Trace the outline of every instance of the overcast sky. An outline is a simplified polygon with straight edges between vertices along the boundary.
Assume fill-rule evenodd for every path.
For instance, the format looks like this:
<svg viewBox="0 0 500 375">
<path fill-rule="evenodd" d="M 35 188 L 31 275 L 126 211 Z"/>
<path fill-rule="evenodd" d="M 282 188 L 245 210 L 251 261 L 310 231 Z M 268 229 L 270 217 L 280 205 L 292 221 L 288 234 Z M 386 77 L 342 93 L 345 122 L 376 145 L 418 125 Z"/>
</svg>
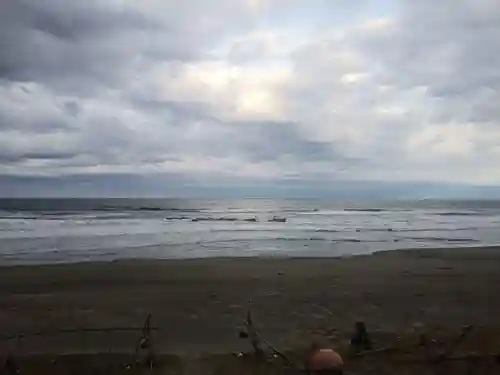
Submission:
<svg viewBox="0 0 500 375">
<path fill-rule="evenodd" d="M 163 186 L 234 186 L 312 186 L 340 181 L 382 181 L 387 183 L 500 185 L 500 2 L 494 0 L 274 0 L 2 0 L 0 4 L 0 194 L 56 194 L 62 185 L 66 194 L 98 191 L 104 183 L 111 195 L 115 186 L 131 185 L 135 189 L 161 193 Z"/>
</svg>

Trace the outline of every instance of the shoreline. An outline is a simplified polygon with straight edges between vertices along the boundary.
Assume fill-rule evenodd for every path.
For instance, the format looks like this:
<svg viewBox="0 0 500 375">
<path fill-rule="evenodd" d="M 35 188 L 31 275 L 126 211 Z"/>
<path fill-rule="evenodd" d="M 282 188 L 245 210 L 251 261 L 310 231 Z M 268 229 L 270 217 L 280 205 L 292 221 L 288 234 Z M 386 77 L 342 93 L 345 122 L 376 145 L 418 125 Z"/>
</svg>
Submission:
<svg viewBox="0 0 500 375">
<path fill-rule="evenodd" d="M 115 264 L 135 262 L 144 263 L 171 262 L 194 262 L 199 261 L 210 262 L 240 260 L 333 260 L 379 256 L 384 256 L 392 254 L 398 255 L 403 254 L 416 256 L 425 253 L 432 253 L 425 255 L 440 254 L 446 253 L 447 256 L 454 255 L 462 256 L 466 254 L 471 255 L 469 252 L 480 252 L 484 255 L 493 255 L 496 249 L 500 257 L 500 244 L 489 244 L 487 245 L 468 245 L 433 247 L 407 248 L 401 248 L 385 250 L 378 250 L 368 253 L 363 253 L 345 254 L 332 256 L 318 255 L 292 255 L 288 254 L 284 255 L 267 253 L 262 255 L 248 256 L 250 255 L 236 256 L 217 256 L 195 257 L 188 257 L 184 258 L 180 257 L 163 258 L 143 257 L 128 257 L 106 260 L 90 260 L 60 261 L 43 263 L 39 262 L 31 263 L 27 262 L 19 263 L 14 262 L 0 263 L 0 270 L 4 268 L 19 267 L 31 267 L 64 266 L 86 264 L 90 265 L 97 264 Z"/>
<path fill-rule="evenodd" d="M 0 333 L 4 336 L 21 332 L 53 331 L 63 328 L 114 327 L 118 326 L 141 327 L 148 312 L 152 314 L 152 325 L 162 328 L 156 338 L 157 348 L 170 353 L 215 353 L 248 349 L 248 344 L 237 337 L 238 331 L 242 326 L 251 300 L 256 325 L 273 344 L 285 348 L 307 346 L 316 335 L 334 343 L 345 342 L 352 332 L 354 322 L 364 320 L 377 339 L 421 329 L 455 331 L 466 324 L 499 327 L 500 301 L 496 296 L 500 294 L 500 247 L 455 248 L 402 250 L 378 252 L 371 255 L 331 258 L 285 258 L 275 257 L 237 258 L 155 259 L 0 267 L 0 285 L 3 291 L 0 306 Z M 47 338 L 40 337 L 24 341 L 19 350 L 29 353 L 35 352 L 104 350 L 108 347 L 126 351 L 136 340 L 136 334 L 127 332 L 110 335 L 65 335 Z"/>
</svg>

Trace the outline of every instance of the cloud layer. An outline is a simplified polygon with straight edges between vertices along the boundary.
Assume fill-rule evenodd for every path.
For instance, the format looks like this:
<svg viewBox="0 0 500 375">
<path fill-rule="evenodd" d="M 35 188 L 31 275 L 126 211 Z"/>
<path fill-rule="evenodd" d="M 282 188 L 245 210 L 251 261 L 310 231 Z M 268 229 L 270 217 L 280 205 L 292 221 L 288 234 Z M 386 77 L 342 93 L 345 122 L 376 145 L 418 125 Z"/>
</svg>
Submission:
<svg viewBox="0 0 500 375">
<path fill-rule="evenodd" d="M 5 0 L 0 7 L 0 176 L 57 177 L 80 175 L 170 175 L 202 182 L 220 178 L 226 181 L 344 181 L 348 180 L 452 182 L 493 185 L 500 183 L 500 7 L 495 0 L 381 0 L 327 1 L 241 0 L 174 1 L 168 0 L 124 1 Z"/>
</svg>

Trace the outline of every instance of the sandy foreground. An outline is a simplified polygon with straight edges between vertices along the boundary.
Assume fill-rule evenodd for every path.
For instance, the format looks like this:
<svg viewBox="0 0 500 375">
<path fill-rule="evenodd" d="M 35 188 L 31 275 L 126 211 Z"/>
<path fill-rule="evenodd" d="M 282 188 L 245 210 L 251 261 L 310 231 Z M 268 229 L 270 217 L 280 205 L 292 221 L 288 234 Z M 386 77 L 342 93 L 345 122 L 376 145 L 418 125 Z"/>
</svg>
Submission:
<svg viewBox="0 0 500 375">
<path fill-rule="evenodd" d="M 459 333 L 464 324 L 472 324 L 478 329 L 497 332 L 500 325 L 500 247 L 483 248 L 397 251 L 378 253 L 374 255 L 337 259 L 217 259 L 145 261 L 141 260 L 60 265 L 0 267 L 0 336 L 42 331 L 47 333 L 62 329 L 112 327 L 141 327 L 148 312 L 152 314 L 152 325 L 160 329 L 153 335 L 156 352 L 187 354 L 202 353 L 232 353 L 249 349 L 249 343 L 238 338 L 238 331 L 243 326 L 250 300 L 256 324 L 263 336 L 279 348 L 304 347 L 317 338 L 335 343 L 346 342 L 353 331 L 354 323 L 359 320 L 365 321 L 375 340 L 380 342 L 394 340 L 396 336 L 424 331 Z M 109 333 L 88 332 L 30 337 L 20 340 L 1 340 L 2 350 L 19 353 L 37 352 L 45 353 L 133 351 L 139 332 Z"/>
<path fill-rule="evenodd" d="M 328 330 L 334 335 L 349 335 L 356 320 L 364 320 L 369 328 L 383 332 L 398 331 L 420 326 L 459 328 L 465 324 L 500 325 L 500 247 L 482 248 L 402 251 L 383 252 L 374 255 L 339 259 L 205 259 L 201 260 L 123 261 L 108 263 L 87 263 L 63 265 L 0 267 L 0 334 L 5 336 L 22 332 L 47 331 L 70 328 L 141 326 L 147 314 L 152 313 L 152 325 L 162 329 L 155 334 L 158 346 L 170 352 L 236 350 L 243 345 L 237 334 L 245 318 L 250 299 L 256 323 L 263 334 L 277 345 L 290 346 L 301 344 L 312 335 Z M 58 349 L 59 343 L 70 349 L 72 341 L 81 341 L 79 335 L 69 334 L 44 339 L 38 350 Z M 105 346 L 120 346 L 125 344 L 123 334 L 94 334 L 83 334 L 85 341 L 95 341 Z M 28 339 L 19 346 L 30 347 Z"/>
</svg>

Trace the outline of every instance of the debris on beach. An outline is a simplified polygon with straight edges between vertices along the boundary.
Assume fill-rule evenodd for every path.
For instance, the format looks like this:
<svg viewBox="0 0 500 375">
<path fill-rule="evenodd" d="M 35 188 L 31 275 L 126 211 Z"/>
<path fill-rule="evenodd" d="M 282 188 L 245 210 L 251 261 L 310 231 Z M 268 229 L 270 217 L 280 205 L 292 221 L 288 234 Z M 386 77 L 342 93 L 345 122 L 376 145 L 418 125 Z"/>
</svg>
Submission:
<svg viewBox="0 0 500 375">
<path fill-rule="evenodd" d="M 315 372 L 341 375 L 343 372 L 344 362 L 342 358 L 335 350 L 327 348 L 328 349 L 323 348 L 314 351 L 309 361 L 309 370 Z"/>
<path fill-rule="evenodd" d="M 15 375 L 20 374 L 20 370 L 18 365 L 17 364 L 14 360 L 12 356 L 8 356 L 4 364 L 3 369 L 1 373 L 7 375 Z"/>
<path fill-rule="evenodd" d="M 358 353 L 364 350 L 372 350 L 373 346 L 372 341 L 366 327 L 365 323 L 360 321 L 361 322 L 356 322 L 355 327 L 355 331 L 353 335 L 350 340 L 350 344 L 352 349 L 353 349 L 354 353 Z"/>
<path fill-rule="evenodd" d="M 136 345 L 135 353 L 136 359 L 136 365 L 143 366 L 152 369 L 154 364 L 154 358 L 153 347 L 151 337 L 151 313 L 149 313 L 146 318 L 140 337 Z"/>
<path fill-rule="evenodd" d="M 240 337 L 248 339 L 258 346 L 259 350 L 246 352 L 236 351 L 224 354 L 211 354 L 200 357 L 155 353 L 154 363 L 145 357 L 141 357 L 144 361 L 134 362 L 133 354 L 99 353 L 63 354 L 56 357 L 57 361 L 50 356 L 38 357 L 7 357 L 5 362 L 0 362 L 0 374 L 12 375 L 38 373 L 57 375 L 73 374 L 78 375 L 104 373 L 111 375 L 134 374 L 203 375 L 216 374 L 220 375 L 249 374 L 267 375 L 302 374 L 309 370 L 317 371 L 328 370 L 332 374 L 406 374 L 410 375 L 437 374 L 445 375 L 478 374 L 499 374 L 500 357 L 498 335 L 487 328 L 466 326 L 459 333 L 447 332 L 445 336 L 434 337 L 431 332 L 426 333 L 425 337 L 393 332 L 389 346 L 360 352 L 354 356 L 349 356 L 349 347 L 337 343 L 334 350 L 327 341 L 312 346 L 309 351 L 304 347 L 282 351 L 273 346 L 257 331 L 252 314 L 248 311 L 245 330 L 240 331 Z M 139 348 L 147 350 L 151 347 L 150 332 L 159 328 L 150 326 L 149 314 L 138 343 Z M 423 342 L 426 344 L 434 342 L 432 346 L 423 348 L 418 344 Z M 359 323 L 355 328 L 357 334 L 363 331 Z M 378 330 L 374 329 L 371 333 L 376 336 Z"/>
</svg>

